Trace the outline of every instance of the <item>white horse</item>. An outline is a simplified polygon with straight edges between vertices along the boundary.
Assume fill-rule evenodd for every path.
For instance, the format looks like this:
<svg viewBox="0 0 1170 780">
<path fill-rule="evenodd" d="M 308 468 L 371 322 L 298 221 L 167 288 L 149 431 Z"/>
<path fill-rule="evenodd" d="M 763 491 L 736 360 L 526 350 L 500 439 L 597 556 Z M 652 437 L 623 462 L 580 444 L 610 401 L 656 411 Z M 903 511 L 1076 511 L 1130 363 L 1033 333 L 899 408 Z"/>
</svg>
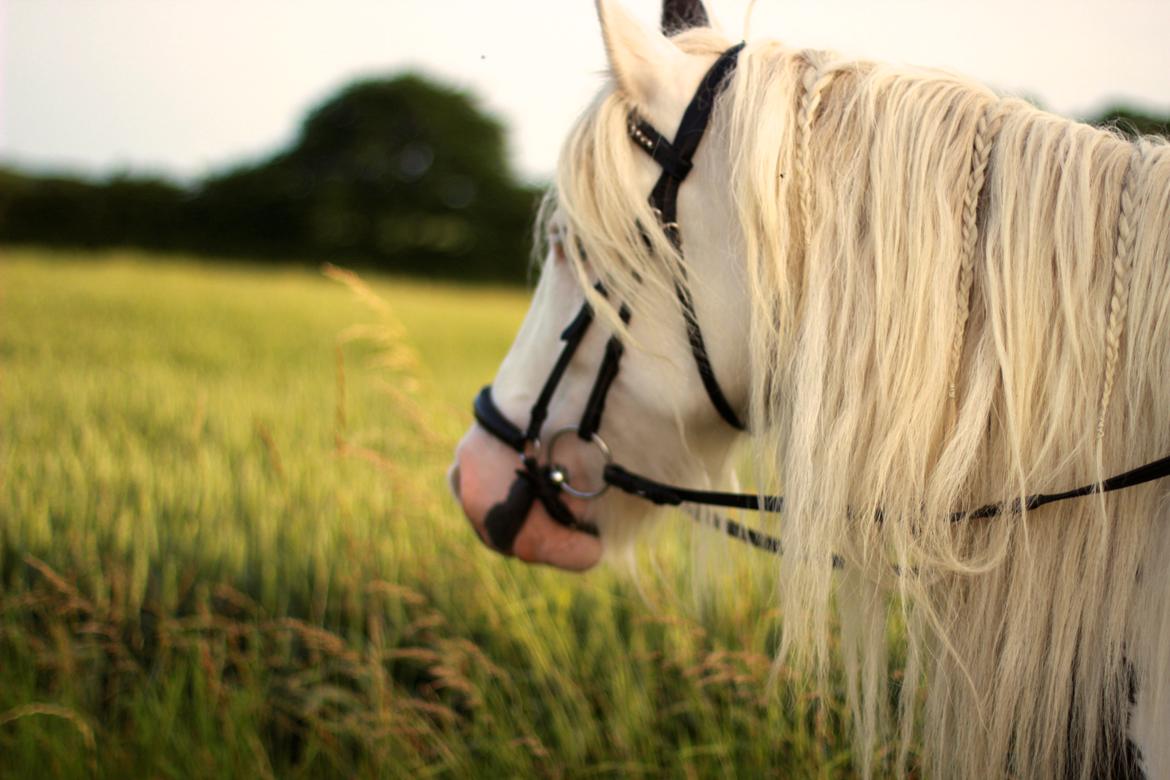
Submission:
<svg viewBox="0 0 1170 780">
<path fill-rule="evenodd" d="M 662 170 L 646 152 L 656 141 L 630 134 L 631 115 L 671 136 L 708 69 L 731 43 L 709 27 L 699 2 L 666 2 L 672 37 L 644 28 L 611 0 L 598 1 L 612 78 L 567 139 L 545 211 L 547 257 L 531 309 L 491 391 L 501 416 L 522 427 L 562 349 L 561 334 L 585 299 L 602 325 L 585 331 L 550 399 L 540 438 L 579 422 L 611 334 L 626 347 L 597 431 L 618 463 L 663 482 L 692 486 L 729 485 L 734 444 L 749 435 L 762 492 L 784 489 L 779 597 L 785 618 L 783 654 L 826 664 L 831 605 L 839 610 L 860 763 L 868 774 L 875 744 L 897 723 L 904 747 L 921 738 L 928 772 L 941 777 L 1170 776 L 1170 530 L 1166 480 L 956 523 L 956 512 L 1096 482 L 1170 453 L 1170 147 L 1152 138 L 1135 141 L 1059 118 L 951 75 L 902 69 L 764 42 L 749 43 L 723 86 L 677 202 L 682 256 L 647 199 Z M 478 424 L 463 438 L 450 479 L 479 535 L 527 561 L 585 570 L 644 524 L 652 505 L 612 490 L 596 500 L 571 496 L 535 501 L 517 472 L 517 452 Z M 750 433 L 726 425 L 699 376 L 676 292 L 688 284 L 714 378 Z M 886 713 L 887 617 L 900 608 L 910 645 L 897 714 Z M 578 485 L 600 481 L 598 448 L 560 438 L 555 459 Z M 504 545 L 490 524 L 503 506 L 517 516 Z M 548 462 L 533 437 L 514 446 Z"/>
</svg>

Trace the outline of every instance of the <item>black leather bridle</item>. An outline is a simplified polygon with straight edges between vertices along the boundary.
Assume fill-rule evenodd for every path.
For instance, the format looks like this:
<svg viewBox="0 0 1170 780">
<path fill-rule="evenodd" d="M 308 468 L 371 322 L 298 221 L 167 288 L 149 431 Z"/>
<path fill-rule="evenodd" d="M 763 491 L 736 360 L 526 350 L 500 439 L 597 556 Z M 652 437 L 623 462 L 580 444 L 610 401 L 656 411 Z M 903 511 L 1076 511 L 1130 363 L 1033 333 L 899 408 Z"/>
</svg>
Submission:
<svg viewBox="0 0 1170 780">
<path fill-rule="evenodd" d="M 662 483 L 630 471 L 613 461 L 610 450 L 598 433 L 608 392 L 617 375 L 625 348 L 616 334 L 608 339 L 600 366 L 578 425 L 555 431 L 542 448 L 541 435 L 553 396 L 594 318 L 593 309 L 587 301 L 560 335 L 564 346 L 531 409 L 527 427 L 522 430 L 503 414 L 492 399 L 490 385 L 483 388 L 474 400 L 474 417 L 486 431 L 518 453 L 521 466 L 505 500 L 489 509 L 484 526 L 492 546 L 508 554 L 535 501 L 539 500 L 556 523 L 597 536 L 597 527 L 574 516 L 561 499 L 564 493 L 591 500 L 612 487 L 659 505 L 677 506 L 685 503 L 741 509 L 779 512 L 784 500 L 780 496 L 697 490 Z M 716 100 L 735 67 L 743 42 L 725 51 L 708 70 L 683 115 L 672 142 L 632 112 L 628 123 L 630 138 L 663 169 L 648 199 L 666 237 L 682 258 L 682 248 L 677 216 L 677 197 L 680 186 L 692 168 L 692 159 L 708 125 Z M 1058 493 L 1034 495 L 951 514 L 952 521 L 988 518 L 1095 493 L 1107 493 L 1170 476 L 1170 455 L 1105 480 Z M 710 362 L 685 273 L 674 283 L 697 371 L 713 407 L 727 424 L 740 431 L 746 428 L 721 389 Z M 567 469 L 553 460 L 557 441 L 569 434 L 596 447 L 605 460 L 600 487 L 588 490 L 573 486 Z M 735 538 L 778 555 L 781 551 L 780 540 L 727 518 L 716 518 L 713 524 Z M 617 311 L 627 325 L 632 313 L 624 302 Z M 603 297 L 608 294 L 600 282 L 594 287 Z M 834 556 L 833 564 L 839 568 L 843 562 Z"/>
</svg>

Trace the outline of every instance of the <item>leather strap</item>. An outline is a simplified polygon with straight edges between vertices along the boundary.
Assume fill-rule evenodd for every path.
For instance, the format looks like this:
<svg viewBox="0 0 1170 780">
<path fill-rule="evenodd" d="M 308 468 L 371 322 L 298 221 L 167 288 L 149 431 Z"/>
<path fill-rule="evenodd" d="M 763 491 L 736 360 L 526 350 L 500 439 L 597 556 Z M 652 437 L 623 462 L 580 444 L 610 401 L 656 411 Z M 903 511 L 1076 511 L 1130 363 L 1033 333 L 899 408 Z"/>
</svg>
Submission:
<svg viewBox="0 0 1170 780">
<path fill-rule="evenodd" d="M 677 221 L 677 203 L 679 187 L 692 168 L 692 160 L 709 122 L 717 97 L 736 65 L 738 56 L 744 45 L 740 43 L 724 52 L 706 73 L 694 97 L 685 110 L 673 142 L 667 141 L 661 133 L 634 113 L 630 115 L 628 123 L 630 136 L 663 170 L 649 197 L 650 204 L 659 218 L 660 227 L 682 258 L 683 252 Z M 718 382 L 711 364 L 686 277 L 685 265 L 675 286 L 676 297 L 682 310 L 689 343 L 703 387 L 717 412 L 724 421 L 737 430 L 745 430 L 745 426 L 734 410 Z"/>
<path fill-rule="evenodd" d="M 482 388 L 475 398 L 473 405 L 473 413 L 476 421 L 493 436 L 507 445 L 518 453 L 523 453 L 526 441 L 524 432 L 517 426 L 507 419 L 495 404 L 491 396 L 490 385 Z"/>
<path fill-rule="evenodd" d="M 536 441 L 547 417 L 549 403 L 593 319 L 592 307 L 585 301 L 578 313 L 561 334 L 564 346 L 537 399 L 530 410 L 528 427 L 523 437 L 525 441 Z M 523 442 L 519 450 L 523 450 Z"/>
<path fill-rule="evenodd" d="M 624 353 L 624 346 L 616 336 L 611 336 L 607 341 L 605 352 L 578 427 L 578 437 L 584 441 L 590 441 L 595 433 L 599 430 L 605 402 L 612 384 L 616 378 L 620 367 L 620 361 Z M 624 303 L 619 309 L 619 316 L 624 323 L 628 324 L 631 318 L 631 311 Z M 599 290 L 604 294 L 604 287 Z"/>
<path fill-rule="evenodd" d="M 754 510 L 758 510 L 762 507 L 768 512 L 780 512 L 783 505 L 783 496 L 760 496 L 756 494 L 695 490 L 662 483 L 632 472 L 617 464 L 609 464 L 604 468 L 603 477 L 607 484 L 656 504 L 666 506 L 677 506 L 685 502 L 705 505 Z"/>
<path fill-rule="evenodd" d="M 783 496 L 696 490 L 666 484 L 632 472 L 617 464 L 609 464 L 604 468 L 603 477 L 607 484 L 658 505 L 675 506 L 686 503 L 771 512 L 782 512 Z M 950 519 L 953 523 L 991 518 L 1006 514 L 1018 514 L 1025 509 L 1030 511 L 1054 503 L 1095 494 L 1106 494 L 1170 477 L 1170 455 L 1137 467 L 1108 478 L 1099 483 L 1091 483 L 1068 490 L 1050 494 L 1036 493 L 1024 498 L 984 505 L 974 510 L 953 512 Z"/>
<path fill-rule="evenodd" d="M 995 517 L 1001 514 L 1017 514 L 1021 512 L 1021 505 L 1028 510 L 1033 510 L 1049 504 L 1071 499 L 1100 493 L 1104 494 L 1162 479 L 1170 475 L 1170 456 L 1166 456 L 1135 468 L 1110 477 L 1099 483 L 1092 483 L 1061 492 L 1046 494 L 1035 494 L 1025 497 L 1022 503 L 1019 498 L 1009 502 L 988 504 L 969 512 L 957 512 L 952 515 L 952 522 L 957 522 Z"/>
</svg>

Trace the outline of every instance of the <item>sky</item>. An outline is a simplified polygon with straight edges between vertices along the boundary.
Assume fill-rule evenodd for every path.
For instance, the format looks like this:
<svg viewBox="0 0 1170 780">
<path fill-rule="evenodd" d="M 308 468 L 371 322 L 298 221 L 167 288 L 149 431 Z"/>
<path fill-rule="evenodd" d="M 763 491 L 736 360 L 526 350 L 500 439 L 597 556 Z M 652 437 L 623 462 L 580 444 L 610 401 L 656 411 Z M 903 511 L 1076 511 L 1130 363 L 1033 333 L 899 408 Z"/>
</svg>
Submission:
<svg viewBox="0 0 1170 780">
<path fill-rule="evenodd" d="M 352 79 L 415 70 L 475 93 L 485 108 L 508 125 L 511 158 L 520 174 L 533 182 L 548 177 L 570 124 L 604 81 L 605 59 L 592 0 L 0 0 L 0 162 L 37 170 L 73 170 L 93 176 L 124 172 L 191 178 L 262 158 L 290 142 L 304 113 Z M 1009 94 L 1027 96 L 1060 113 L 1083 117 L 1118 99 L 1170 115 L 1170 0 L 757 0 L 749 37 L 775 37 L 795 46 L 825 48 L 876 59 L 943 68 L 967 74 Z M 708 9 L 733 39 L 742 36 L 748 0 L 707 0 Z M 655 23 L 659 5 L 653 0 L 626 0 L 626 7 L 648 23 Z"/>
</svg>

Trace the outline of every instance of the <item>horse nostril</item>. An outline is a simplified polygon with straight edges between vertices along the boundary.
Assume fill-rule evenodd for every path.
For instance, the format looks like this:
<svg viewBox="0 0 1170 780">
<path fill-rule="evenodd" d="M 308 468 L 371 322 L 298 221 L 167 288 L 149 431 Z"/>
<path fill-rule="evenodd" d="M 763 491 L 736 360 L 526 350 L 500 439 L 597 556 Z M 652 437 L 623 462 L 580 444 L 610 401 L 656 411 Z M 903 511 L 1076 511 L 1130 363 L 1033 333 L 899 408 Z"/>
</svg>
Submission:
<svg viewBox="0 0 1170 780">
<path fill-rule="evenodd" d="M 458 461 L 451 466 L 448 472 L 448 484 L 453 495 L 457 501 L 461 501 L 460 490 L 460 471 Z"/>
</svg>

